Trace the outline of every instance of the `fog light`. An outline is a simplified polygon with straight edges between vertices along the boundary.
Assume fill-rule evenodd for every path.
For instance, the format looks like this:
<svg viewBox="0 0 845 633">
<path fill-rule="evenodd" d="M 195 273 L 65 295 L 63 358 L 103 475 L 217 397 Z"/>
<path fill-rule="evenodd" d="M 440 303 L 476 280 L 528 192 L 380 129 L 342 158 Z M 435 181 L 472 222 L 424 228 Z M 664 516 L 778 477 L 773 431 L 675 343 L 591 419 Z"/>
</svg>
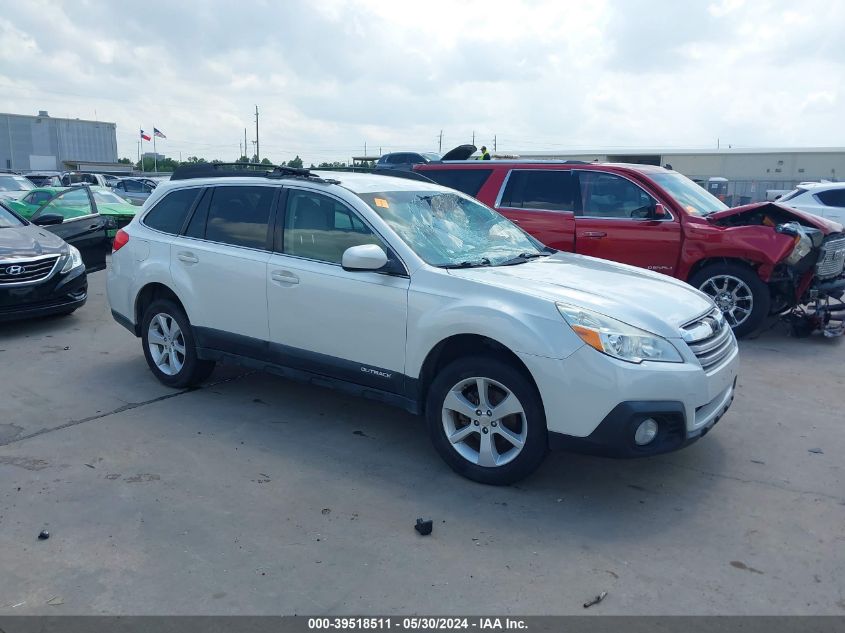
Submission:
<svg viewBox="0 0 845 633">
<path fill-rule="evenodd" d="M 648 444 L 656 437 L 658 430 L 658 422 L 651 418 L 648 418 L 641 423 L 637 428 L 634 437 L 635 443 L 640 446 Z"/>
</svg>

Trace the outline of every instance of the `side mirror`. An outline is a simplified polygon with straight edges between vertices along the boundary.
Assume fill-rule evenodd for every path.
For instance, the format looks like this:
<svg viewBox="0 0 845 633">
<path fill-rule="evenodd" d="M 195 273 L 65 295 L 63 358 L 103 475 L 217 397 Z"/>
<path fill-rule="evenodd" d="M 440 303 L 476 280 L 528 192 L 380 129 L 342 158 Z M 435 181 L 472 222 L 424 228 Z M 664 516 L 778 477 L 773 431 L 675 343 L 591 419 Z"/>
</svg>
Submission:
<svg viewBox="0 0 845 633">
<path fill-rule="evenodd" d="M 37 217 L 35 219 L 31 220 L 33 224 L 40 226 L 46 226 L 62 224 L 64 220 L 64 216 L 57 214 L 52 214 L 48 213 Z"/>
<path fill-rule="evenodd" d="M 654 208 L 653 214 L 653 218 L 660 220 L 668 218 L 669 214 L 665 206 L 661 203 L 657 203 Z"/>
<path fill-rule="evenodd" d="M 382 268 L 387 264 L 388 260 L 386 253 L 379 245 L 372 244 L 349 247 L 343 254 L 342 259 L 342 266 L 344 270 L 351 271 L 374 271 Z"/>
</svg>

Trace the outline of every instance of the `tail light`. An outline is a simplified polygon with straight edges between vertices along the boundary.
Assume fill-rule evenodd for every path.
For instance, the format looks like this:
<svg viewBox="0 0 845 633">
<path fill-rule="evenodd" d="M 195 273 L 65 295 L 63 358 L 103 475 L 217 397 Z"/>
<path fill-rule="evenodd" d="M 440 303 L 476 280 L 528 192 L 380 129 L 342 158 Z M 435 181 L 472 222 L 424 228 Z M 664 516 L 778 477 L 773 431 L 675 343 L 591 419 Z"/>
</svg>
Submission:
<svg viewBox="0 0 845 633">
<path fill-rule="evenodd" d="M 128 243 L 129 239 L 129 234 L 124 231 L 123 229 L 119 229 L 116 234 L 113 242 L 112 253 L 117 252 L 121 248 Z"/>
</svg>

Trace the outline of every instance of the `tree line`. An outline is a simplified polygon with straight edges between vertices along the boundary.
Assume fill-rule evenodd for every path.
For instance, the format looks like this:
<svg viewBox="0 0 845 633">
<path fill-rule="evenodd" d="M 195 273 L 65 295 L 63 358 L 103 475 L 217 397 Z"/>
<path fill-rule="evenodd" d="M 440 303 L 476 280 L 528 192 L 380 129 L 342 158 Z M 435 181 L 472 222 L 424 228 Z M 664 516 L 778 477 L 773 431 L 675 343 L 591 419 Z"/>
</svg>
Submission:
<svg viewBox="0 0 845 633">
<path fill-rule="evenodd" d="M 189 156 L 184 162 L 168 157 L 156 161 L 151 157 L 145 157 L 140 161 L 134 162 L 127 158 L 119 158 L 118 163 L 133 165 L 135 170 L 146 172 L 156 171 L 161 172 L 172 172 L 179 166 L 183 164 L 201 164 L 206 163 L 217 164 L 227 162 L 219 159 L 208 160 L 197 156 Z M 338 168 L 351 167 L 345 162 L 334 161 L 336 162 L 322 162 L 318 165 L 311 163 L 309 167 L 313 169 L 328 168 Z M 277 165 L 297 168 L 304 168 L 304 162 L 298 154 L 294 159 L 282 162 Z M 242 155 L 234 163 L 255 163 L 256 156 L 249 157 Z M 271 166 L 276 164 L 265 157 L 258 164 Z M 366 164 L 362 167 L 374 167 L 374 164 Z"/>
</svg>

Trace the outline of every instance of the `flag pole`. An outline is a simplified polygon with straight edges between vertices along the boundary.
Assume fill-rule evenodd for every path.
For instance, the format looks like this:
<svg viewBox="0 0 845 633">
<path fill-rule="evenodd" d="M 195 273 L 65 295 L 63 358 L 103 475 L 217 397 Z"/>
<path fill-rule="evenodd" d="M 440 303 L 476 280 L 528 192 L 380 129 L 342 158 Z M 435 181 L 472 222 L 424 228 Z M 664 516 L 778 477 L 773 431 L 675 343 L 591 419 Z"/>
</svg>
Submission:
<svg viewBox="0 0 845 633">
<path fill-rule="evenodd" d="M 153 137 L 154 153 L 154 172 L 158 173 L 157 172 L 157 160 L 156 139 L 156 128 L 154 127 Z"/>
</svg>

